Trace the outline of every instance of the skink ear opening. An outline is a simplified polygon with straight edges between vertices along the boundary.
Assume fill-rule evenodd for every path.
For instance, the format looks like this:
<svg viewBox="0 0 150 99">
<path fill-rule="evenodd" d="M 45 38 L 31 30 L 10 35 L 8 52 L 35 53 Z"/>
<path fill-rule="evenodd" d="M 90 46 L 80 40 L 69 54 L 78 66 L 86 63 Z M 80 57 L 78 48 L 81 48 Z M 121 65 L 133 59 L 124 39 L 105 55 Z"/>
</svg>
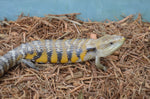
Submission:
<svg viewBox="0 0 150 99">
<path fill-rule="evenodd" d="M 96 48 L 95 44 L 87 44 L 86 49 L 87 47 L 87 50 L 93 49 L 97 49 Z"/>
<path fill-rule="evenodd" d="M 87 48 L 87 52 L 96 52 L 96 48 Z"/>
<path fill-rule="evenodd" d="M 86 47 L 86 48 L 88 52 L 91 51 L 96 51 L 96 44 L 97 40 L 93 39 L 93 41 L 87 44 Z"/>
</svg>

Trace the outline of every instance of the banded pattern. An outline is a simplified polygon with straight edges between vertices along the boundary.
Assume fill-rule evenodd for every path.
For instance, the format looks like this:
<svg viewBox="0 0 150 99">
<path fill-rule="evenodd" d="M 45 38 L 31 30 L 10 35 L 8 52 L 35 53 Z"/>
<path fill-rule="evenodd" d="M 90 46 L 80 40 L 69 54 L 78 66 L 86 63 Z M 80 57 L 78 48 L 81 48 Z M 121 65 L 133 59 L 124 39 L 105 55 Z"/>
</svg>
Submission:
<svg viewBox="0 0 150 99">
<path fill-rule="evenodd" d="M 23 44 L 16 48 L 11 51 L 10 51 L 6 54 L 4 56 L 0 57 L 0 76 L 1 76 L 13 66 L 21 62 L 21 58 L 22 59 L 30 60 L 31 62 L 44 63 L 72 63 L 84 61 L 95 57 L 95 53 L 96 49 L 87 49 L 86 44 L 92 41 L 92 39 L 70 39 L 68 40 L 52 40 L 34 41 L 29 43 Z M 85 58 L 87 52 L 92 52 L 92 57 Z"/>
<path fill-rule="evenodd" d="M 91 39 L 71 39 L 69 40 L 50 40 L 38 41 L 34 41 L 30 43 L 26 44 L 29 46 L 26 46 L 27 48 L 25 59 L 31 60 L 32 62 L 43 63 L 73 63 L 77 62 L 84 61 L 84 57 L 86 56 L 87 51 L 94 51 L 95 53 L 95 50 L 90 50 L 86 48 L 86 43 L 91 41 Z"/>
</svg>

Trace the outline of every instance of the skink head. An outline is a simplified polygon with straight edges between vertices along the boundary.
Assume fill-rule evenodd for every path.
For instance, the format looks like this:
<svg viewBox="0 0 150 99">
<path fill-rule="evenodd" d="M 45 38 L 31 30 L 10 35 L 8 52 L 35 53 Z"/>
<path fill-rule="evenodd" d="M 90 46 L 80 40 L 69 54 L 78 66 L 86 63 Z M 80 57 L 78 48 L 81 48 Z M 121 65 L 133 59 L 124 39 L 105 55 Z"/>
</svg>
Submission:
<svg viewBox="0 0 150 99">
<path fill-rule="evenodd" d="M 123 43 L 124 43 L 125 39 L 123 36 L 111 35 L 108 35 L 104 36 L 96 40 L 96 44 L 97 54 L 99 57 L 103 57 L 107 56 L 111 54 L 119 48 L 120 48 Z"/>
</svg>

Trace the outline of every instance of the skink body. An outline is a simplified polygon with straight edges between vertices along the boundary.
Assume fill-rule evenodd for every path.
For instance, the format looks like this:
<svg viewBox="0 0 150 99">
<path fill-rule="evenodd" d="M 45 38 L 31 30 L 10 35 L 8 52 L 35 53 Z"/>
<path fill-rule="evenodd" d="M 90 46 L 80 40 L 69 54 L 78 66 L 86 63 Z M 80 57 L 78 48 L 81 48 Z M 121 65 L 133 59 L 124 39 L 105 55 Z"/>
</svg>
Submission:
<svg viewBox="0 0 150 99">
<path fill-rule="evenodd" d="M 1 76 L 11 68 L 17 64 L 22 62 L 29 66 L 33 68 L 36 68 L 35 64 L 33 63 L 73 63 L 85 61 L 96 58 L 95 59 L 95 62 L 96 66 L 101 68 L 105 70 L 105 67 L 100 64 L 100 59 L 98 58 L 107 56 L 111 54 L 120 47 L 123 43 L 125 39 L 124 37 L 115 35 L 107 35 L 97 39 L 78 39 L 58 40 L 41 40 L 33 41 L 28 43 L 22 44 L 18 47 L 10 51 L 3 56 L 0 57 L 0 76 Z"/>
</svg>

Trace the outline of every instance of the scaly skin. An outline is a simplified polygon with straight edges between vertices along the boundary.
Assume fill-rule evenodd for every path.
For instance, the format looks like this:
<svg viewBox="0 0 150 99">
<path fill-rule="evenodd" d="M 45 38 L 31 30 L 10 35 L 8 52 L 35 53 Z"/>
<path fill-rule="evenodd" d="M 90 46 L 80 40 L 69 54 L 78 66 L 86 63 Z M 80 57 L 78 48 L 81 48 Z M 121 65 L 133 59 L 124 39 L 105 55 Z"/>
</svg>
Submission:
<svg viewBox="0 0 150 99">
<path fill-rule="evenodd" d="M 79 39 L 59 40 L 50 40 L 34 41 L 29 43 L 23 44 L 22 44 L 18 47 L 10 51 L 0 58 L 0 77 L 12 67 L 21 62 L 31 67 L 36 69 L 36 67 L 34 64 L 35 62 L 40 63 L 73 63 L 85 61 L 96 58 L 95 59 L 95 63 L 97 67 L 102 69 L 105 70 L 107 69 L 102 65 L 100 63 L 99 57 L 105 57 L 111 54 L 115 51 L 124 43 L 125 39 L 124 37 L 115 35 L 107 35 L 95 40 L 93 39 Z"/>
</svg>

